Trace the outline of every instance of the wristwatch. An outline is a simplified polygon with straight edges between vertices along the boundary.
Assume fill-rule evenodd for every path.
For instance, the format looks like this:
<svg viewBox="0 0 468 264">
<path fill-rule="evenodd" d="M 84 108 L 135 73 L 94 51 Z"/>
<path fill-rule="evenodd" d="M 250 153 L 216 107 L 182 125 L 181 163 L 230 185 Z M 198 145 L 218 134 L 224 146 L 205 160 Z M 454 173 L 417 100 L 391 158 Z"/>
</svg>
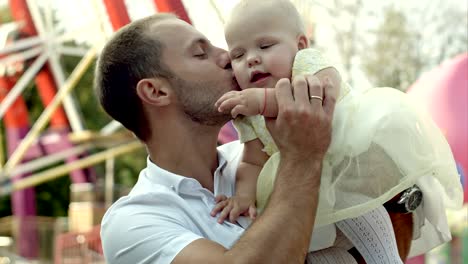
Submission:
<svg viewBox="0 0 468 264">
<path fill-rule="evenodd" d="M 423 200 L 423 193 L 417 185 L 413 185 L 413 186 L 405 190 L 400 194 L 396 196 L 384 204 L 384 206 L 387 210 L 389 212 L 407 213 L 411 213 L 417 209 L 421 204 Z"/>
</svg>

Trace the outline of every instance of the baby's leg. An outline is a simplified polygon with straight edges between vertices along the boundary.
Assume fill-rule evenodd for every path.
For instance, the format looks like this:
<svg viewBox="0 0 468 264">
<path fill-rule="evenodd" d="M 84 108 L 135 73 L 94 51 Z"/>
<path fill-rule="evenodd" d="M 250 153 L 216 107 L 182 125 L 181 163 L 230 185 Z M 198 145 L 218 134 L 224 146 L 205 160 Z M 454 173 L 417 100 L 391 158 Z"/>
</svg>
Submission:
<svg viewBox="0 0 468 264">
<path fill-rule="evenodd" d="M 325 249 L 308 253 L 306 259 L 306 263 L 309 264 L 332 263 L 337 264 L 357 264 L 357 263 L 353 256 L 346 250 L 342 248 L 338 247 L 331 247 Z"/>
<path fill-rule="evenodd" d="M 346 219 L 336 223 L 336 225 L 346 236 L 353 244 L 363 257 L 367 264 L 401 264 L 403 263 L 399 255 L 393 228 L 391 220 L 389 215 L 383 206 L 382 206 L 361 216 L 354 218 Z"/>
</svg>

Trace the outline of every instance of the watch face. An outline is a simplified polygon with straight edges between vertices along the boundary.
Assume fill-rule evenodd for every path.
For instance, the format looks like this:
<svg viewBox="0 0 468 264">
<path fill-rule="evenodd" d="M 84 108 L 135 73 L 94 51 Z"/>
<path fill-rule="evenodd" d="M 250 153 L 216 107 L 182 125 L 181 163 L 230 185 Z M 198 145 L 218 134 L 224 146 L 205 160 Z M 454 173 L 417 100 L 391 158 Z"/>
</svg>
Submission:
<svg viewBox="0 0 468 264">
<path fill-rule="evenodd" d="M 405 206 L 408 212 L 411 212 L 415 210 L 421 204 L 422 200 L 422 192 L 419 190 L 415 190 L 414 192 L 410 193 L 407 200 L 405 204 Z"/>
</svg>

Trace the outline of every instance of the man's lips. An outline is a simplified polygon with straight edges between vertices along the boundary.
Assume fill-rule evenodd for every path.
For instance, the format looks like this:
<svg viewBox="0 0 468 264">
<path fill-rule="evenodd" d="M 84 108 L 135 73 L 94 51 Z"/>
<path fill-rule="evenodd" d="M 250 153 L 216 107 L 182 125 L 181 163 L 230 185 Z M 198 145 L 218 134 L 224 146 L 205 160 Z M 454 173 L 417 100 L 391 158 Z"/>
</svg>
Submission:
<svg viewBox="0 0 468 264">
<path fill-rule="evenodd" d="M 250 81 L 251 83 L 255 83 L 256 82 L 264 79 L 272 75 L 269 73 L 258 72 L 254 72 L 251 77 Z"/>
</svg>

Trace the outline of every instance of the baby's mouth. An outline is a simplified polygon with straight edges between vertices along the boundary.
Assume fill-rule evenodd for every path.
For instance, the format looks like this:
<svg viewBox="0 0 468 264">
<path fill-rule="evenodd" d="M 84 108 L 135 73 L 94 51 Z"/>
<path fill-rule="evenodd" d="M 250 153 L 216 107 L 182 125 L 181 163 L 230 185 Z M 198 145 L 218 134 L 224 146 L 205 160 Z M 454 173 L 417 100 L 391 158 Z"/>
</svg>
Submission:
<svg viewBox="0 0 468 264">
<path fill-rule="evenodd" d="M 257 73 L 252 74 L 250 82 L 253 83 L 257 82 L 258 81 L 268 77 L 272 75 L 269 73 L 255 72 Z"/>
</svg>

